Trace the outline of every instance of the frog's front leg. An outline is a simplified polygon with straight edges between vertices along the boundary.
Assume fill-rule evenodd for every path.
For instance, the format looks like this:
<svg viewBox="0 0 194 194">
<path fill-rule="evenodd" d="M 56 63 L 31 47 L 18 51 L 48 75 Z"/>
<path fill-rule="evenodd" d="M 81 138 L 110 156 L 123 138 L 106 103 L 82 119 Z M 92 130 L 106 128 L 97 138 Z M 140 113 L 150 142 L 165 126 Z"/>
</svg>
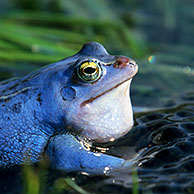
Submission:
<svg viewBox="0 0 194 194">
<path fill-rule="evenodd" d="M 105 154 L 90 152 L 92 151 L 87 151 L 77 139 L 73 136 L 69 134 L 58 134 L 60 135 L 53 136 L 50 140 L 47 147 L 46 153 L 50 160 L 52 167 L 69 172 L 74 171 L 87 172 L 92 174 L 99 173 L 103 173 L 104 171 L 113 169 L 120 167 L 125 163 L 125 160 L 117 157 L 111 156 Z"/>
</svg>

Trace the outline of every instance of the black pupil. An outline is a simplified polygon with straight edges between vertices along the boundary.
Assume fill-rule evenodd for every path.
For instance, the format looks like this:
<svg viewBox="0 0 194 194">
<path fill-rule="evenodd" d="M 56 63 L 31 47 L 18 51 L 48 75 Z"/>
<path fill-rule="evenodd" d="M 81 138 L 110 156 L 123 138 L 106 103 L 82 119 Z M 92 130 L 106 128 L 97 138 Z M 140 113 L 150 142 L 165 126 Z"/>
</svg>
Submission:
<svg viewBox="0 0 194 194">
<path fill-rule="evenodd" d="M 89 74 L 93 74 L 96 70 L 97 69 L 90 67 L 88 67 L 84 69 L 84 73 Z"/>
</svg>

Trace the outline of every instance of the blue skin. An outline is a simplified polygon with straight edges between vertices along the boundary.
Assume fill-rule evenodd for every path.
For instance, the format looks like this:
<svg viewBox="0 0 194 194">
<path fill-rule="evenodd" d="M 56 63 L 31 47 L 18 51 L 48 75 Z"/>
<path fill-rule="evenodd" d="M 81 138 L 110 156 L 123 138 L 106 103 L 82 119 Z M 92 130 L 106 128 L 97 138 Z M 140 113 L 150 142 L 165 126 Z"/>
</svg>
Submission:
<svg viewBox="0 0 194 194">
<path fill-rule="evenodd" d="M 132 128 L 133 122 L 133 116 L 128 92 L 131 78 L 137 73 L 137 65 L 129 58 L 121 56 L 113 56 L 109 55 L 103 46 L 95 42 L 91 42 L 84 45 L 80 51 L 75 55 L 64 59 L 58 62 L 45 67 L 26 76 L 17 80 L 7 81 L 0 83 L 0 167 L 6 167 L 23 164 L 27 162 L 33 163 L 41 160 L 46 153 L 53 168 L 68 171 L 82 171 L 92 173 L 103 173 L 105 169 L 113 169 L 121 167 L 125 164 L 125 160 L 120 158 L 100 153 L 95 153 L 85 148 L 83 141 L 91 144 L 94 142 L 108 142 L 118 138 L 125 134 Z M 88 61 L 98 63 L 100 68 L 99 76 L 93 80 L 89 80 L 82 79 L 78 70 L 83 63 Z"/>
</svg>

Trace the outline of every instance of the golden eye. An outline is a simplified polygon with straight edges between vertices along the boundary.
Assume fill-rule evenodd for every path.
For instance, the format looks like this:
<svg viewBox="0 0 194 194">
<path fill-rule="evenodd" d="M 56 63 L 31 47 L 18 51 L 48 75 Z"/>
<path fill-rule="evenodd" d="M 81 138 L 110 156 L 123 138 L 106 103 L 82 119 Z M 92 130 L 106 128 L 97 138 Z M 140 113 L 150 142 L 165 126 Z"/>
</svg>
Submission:
<svg viewBox="0 0 194 194">
<path fill-rule="evenodd" d="M 101 69 L 100 64 L 99 66 L 96 62 L 92 61 L 88 61 L 83 63 L 77 68 L 77 74 L 78 76 L 82 81 L 91 83 L 96 81 L 100 77 L 102 72 Z"/>
</svg>

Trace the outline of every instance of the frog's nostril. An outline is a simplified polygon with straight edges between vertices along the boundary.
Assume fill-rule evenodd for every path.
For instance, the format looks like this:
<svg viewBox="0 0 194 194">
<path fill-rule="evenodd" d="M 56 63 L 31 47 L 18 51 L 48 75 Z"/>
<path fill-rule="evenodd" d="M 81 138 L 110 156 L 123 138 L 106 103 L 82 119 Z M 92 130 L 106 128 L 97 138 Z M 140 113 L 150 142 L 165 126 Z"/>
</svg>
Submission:
<svg viewBox="0 0 194 194">
<path fill-rule="evenodd" d="M 131 66 L 135 66 L 135 62 L 134 62 L 130 59 L 126 57 L 121 57 L 117 59 L 117 60 L 113 65 L 113 67 L 122 69 L 123 68 L 129 65 Z"/>
<path fill-rule="evenodd" d="M 128 65 L 132 66 L 130 67 L 136 66 L 136 64 L 133 60 L 133 62 L 129 62 Z"/>
</svg>

